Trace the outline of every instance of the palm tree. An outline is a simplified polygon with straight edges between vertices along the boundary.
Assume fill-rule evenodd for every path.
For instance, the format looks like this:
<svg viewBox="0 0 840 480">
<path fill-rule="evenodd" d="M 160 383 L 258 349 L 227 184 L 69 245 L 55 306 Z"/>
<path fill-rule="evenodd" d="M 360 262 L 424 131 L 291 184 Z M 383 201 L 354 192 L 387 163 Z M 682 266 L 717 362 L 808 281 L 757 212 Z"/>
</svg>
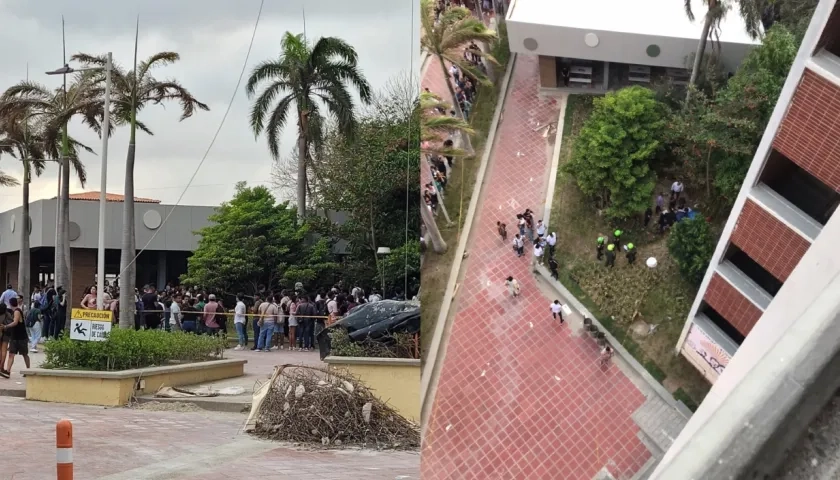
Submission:
<svg viewBox="0 0 840 480">
<path fill-rule="evenodd" d="M 75 168 L 80 177 L 84 175 L 84 167 L 74 153 L 73 143 L 68 133 L 68 124 L 72 118 L 79 117 L 86 126 L 101 134 L 101 122 L 103 118 L 102 89 L 95 76 L 88 72 L 83 72 L 75 75 L 71 83 L 65 88 L 50 89 L 35 82 L 23 81 L 7 89 L 0 99 L 0 118 L 11 118 L 25 116 L 37 124 L 44 144 L 50 147 L 61 165 L 60 193 L 58 201 L 58 239 L 55 250 L 55 278 L 56 286 L 63 286 L 68 291 L 72 291 L 70 269 L 69 214 L 69 193 L 70 165 Z M 65 320 L 69 329 L 69 310 Z"/>
<path fill-rule="evenodd" d="M 31 112 L 8 112 L 5 118 L 0 118 L 0 154 L 7 154 L 21 161 L 24 171 L 23 176 L 20 239 L 18 274 L 18 288 L 23 298 L 29 298 L 31 264 L 30 253 L 30 185 L 33 172 L 38 177 L 45 171 L 47 161 L 59 161 L 61 154 L 61 142 L 50 144 L 45 143 L 44 122 L 32 123 Z M 86 179 L 85 167 L 78 161 L 78 150 L 83 149 L 93 154 L 93 150 L 71 138 L 70 141 L 71 155 L 80 183 L 84 186 Z M 19 184 L 16 180 L 0 172 L 0 185 L 7 186 Z"/>
<path fill-rule="evenodd" d="M 475 132 L 466 121 L 461 118 L 438 113 L 442 110 L 446 112 L 452 107 L 441 100 L 439 96 L 429 92 L 423 92 L 420 96 L 420 103 L 421 117 L 420 121 L 421 135 L 421 153 L 427 157 L 431 155 L 446 155 L 460 157 L 468 156 L 468 152 L 461 149 L 445 146 L 441 140 L 445 134 L 458 133 L 462 139 Z M 424 223 L 434 251 L 439 254 L 445 252 L 448 248 L 446 243 L 442 237 L 434 217 L 425 206 L 421 206 L 421 216 Z"/>
<path fill-rule="evenodd" d="M 118 124 L 128 124 L 130 128 L 130 135 L 126 161 L 123 214 L 123 233 L 120 268 L 120 278 L 122 286 L 119 299 L 120 311 L 120 328 L 128 328 L 134 325 L 134 303 L 132 286 L 136 280 L 136 269 L 135 256 L 136 248 L 134 206 L 134 174 L 137 128 L 150 135 L 154 133 L 144 124 L 137 119 L 137 114 L 147 105 L 158 105 L 168 101 L 178 101 L 181 111 L 180 121 L 191 117 L 197 109 L 208 111 L 209 107 L 195 98 L 187 89 L 174 79 L 160 80 L 153 76 L 153 69 L 173 64 L 180 60 L 180 54 L 173 52 L 160 52 L 149 57 L 138 64 L 135 57 L 134 70 L 126 71 L 117 64 L 112 63 L 112 95 L 111 102 L 113 114 Z M 96 56 L 80 53 L 70 57 L 86 66 L 103 67 L 107 64 L 107 55 Z M 104 82 L 104 73 L 97 72 L 97 82 Z"/>
<path fill-rule="evenodd" d="M 325 105 L 328 113 L 333 118 L 340 133 L 351 138 L 357 125 L 355 103 L 347 86 L 354 87 L 363 103 L 368 104 L 372 101 L 371 88 L 358 67 L 358 55 L 354 48 L 341 39 L 334 37 L 321 37 L 311 47 L 303 35 L 286 32 L 281 41 L 281 52 L 278 58 L 262 62 L 252 70 L 246 86 L 248 98 L 254 99 L 259 86 L 265 86 L 254 101 L 250 116 L 250 125 L 256 137 L 265 132 L 270 154 L 276 161 L 280 156 L 279 139 L 281 131 L 286 127 L 291 109 L 294 103 L 298 134 L 297 143 L 297 204 L 298 216 L 302 219 L 306 217 L 307 181 L 307 166 L 313 161 L 311 148 L 318 140 L 318 131 L 325 120 L 320 105 Z"/>
<path fill-rule="evenodd" d="M 488 44 L 497 39 L 496 31 L 488 30 L 482 21 L 474 17 L 468 9 L 461 7 L 451 7 L 442 13 L 437 21 L 435 14 L 435 2 L 431 0 L 421 0 L 421 10 L 420 15 L 423 34 L 421 38 L 421 48 L 433 56 L 439 61 L 451 97 L 454 101 L 456 96 L 446 62 L 456 65 L 460 70 L 480 84 L 487 86 L 492 84 L 485 74 L 468 63 L 462 55 L 464 46 L 472 42 L 481 42 Z M 493 65 L 498 65 L 497 60 L 490 55 L 476 50 L 474 53 L 481 56 Z M 454 102 L 455 110 L 461 118 L 466 118 L 458 103 Z M 469 136 L 464 136 L 465 147 L 468 152 L 472 150 Z"/>
<path fill-rule="evenodd" d="M 703 60 L 708 39 L 712 37 L 714 46 L 719 39 L 721 21 L 732 7 L 728 0 L 702 0 L 708 10 L 704 18 L 704 23 L 694 60 L 686 99 L 690 99 L 691 89 L 697 83 Z M 762 16 L 770 4 L 765 0 L 738 0 L 739 13 L 745 24 L 746 31 L 754 40 L 762 35 Z M 692 22 L 695 18 L 692 7 L 692 0 L 684 0 L 685 13 Z"/>
</svg>

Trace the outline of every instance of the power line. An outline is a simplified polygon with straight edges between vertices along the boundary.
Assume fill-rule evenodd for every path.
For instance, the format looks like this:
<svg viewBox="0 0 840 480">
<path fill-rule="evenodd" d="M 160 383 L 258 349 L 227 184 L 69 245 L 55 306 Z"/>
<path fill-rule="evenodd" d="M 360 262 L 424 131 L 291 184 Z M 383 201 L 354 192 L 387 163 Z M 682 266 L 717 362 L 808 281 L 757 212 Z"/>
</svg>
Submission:
<svg viewBox="0 0 840 480">
<path fill-rule="evenodd" d="M 235 99 L 239 91 L 250 57 L 264 6 L 265 0 L 261 0 L 260 5 L 252 34 L 246 54 L 235 88 L 232 94 L 228 105 L 219 125 L 208 146 L 201 160 L 196 167 L 186 186 L 175 203 L 174 205 L 178 206 L 187 192 L 187 191 L 199 172 L 201 167 L 205 162 L 220 133 L 231 110 Z M 137 252 L 135 256 L 127 266 L 121 270 L 118 276 L 119 278 L 123 274 L 126 268 L 136 262 L 140 255 L 151 243 L 156 237 L 176 209 L 172 208 L 163 220 L 159 228 L 155 230 L 152 236 L 143 247 Z"/>
</svg>

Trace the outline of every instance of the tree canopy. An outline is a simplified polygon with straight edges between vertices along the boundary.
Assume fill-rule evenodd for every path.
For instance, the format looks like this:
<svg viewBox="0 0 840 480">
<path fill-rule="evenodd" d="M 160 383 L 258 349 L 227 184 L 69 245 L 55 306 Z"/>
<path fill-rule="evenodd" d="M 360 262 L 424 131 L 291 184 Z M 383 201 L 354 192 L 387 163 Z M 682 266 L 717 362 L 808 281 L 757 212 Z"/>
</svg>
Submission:
<svg viewBox="0 0 840 480">
<path fill-rule="evenodd" d="M 605 216 L 612 219 L 622 219 L 643 211 L 648 207 L 655 187 L 656 177 L 652 164 L 663 145 L 661 139 L 664 133 L 666 110 L 656 99 L 654 92 L 646 88 L 635 86 L 609 93 L 603 97 L 594 99 L 592 114 L 582 127 L 579 135 L 574 141 L 572 158 L 565 166 L 565 171 L 573 175 L 582 192 L 597 199 L 604 210 Z"/>
<path fill-rule="evenodd" d="M 278 203 L 266 186 L 248 187 L 244 182 L 238 184 L 233 199 L 222 204 L 210 219 L 214 223 L 198 232 L 201 236 L 198 247 L 188 261 L 188 273 L 180 279 L 187 284 L 225 291 L 241 290 L 255 292 L 260 284 L 272 288 L 281 284 L 290 285 L 298 281 L 307 284 L 329 277 L 328 283 L 333 281 L 331 275 L 335 269 L 329 245 L 323 240 L 312 243 L 306 226 L 299 223 L 294 209 L 290 209 L 287 203 Z"/>
</svg>

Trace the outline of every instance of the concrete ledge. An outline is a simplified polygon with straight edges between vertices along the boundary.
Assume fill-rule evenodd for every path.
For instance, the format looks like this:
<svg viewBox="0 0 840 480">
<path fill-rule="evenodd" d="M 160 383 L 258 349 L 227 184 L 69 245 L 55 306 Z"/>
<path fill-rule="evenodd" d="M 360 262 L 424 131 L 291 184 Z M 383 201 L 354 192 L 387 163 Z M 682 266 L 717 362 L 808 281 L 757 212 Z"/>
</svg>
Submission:
<svg viewBox="0 0 840 480">
<path fill-rule="evenodd" d="M 649 385 L 652 390 L 668 404 L 679 412 L 687 419 L 691 417 L 692 413 L 685 404 L 675 399 L 617 340 L 579 300 L 560 282 L 553 279 L 548 269 L 540 265 L 534 265 L 535 272 L 539 274 L 570 304 L 573 309 L 578 311 L 582 316 L 590 318 L 600 331 L 604 333 L 606 339 L 614 349 L 617 354 Z"/>
<path fill-rule="evenodd" d="M 379 365 L 413 367 L 418 367 L 422 364 L 420 359 L 396 358 L 383 358 L 361 357 L 353 357 L 327 356 L 323 361 L 329 364 L 371 365 Z"/>
<path fill-rule="evenodd" d="M 387 403 L 408 420 L 419 423 L 421 414 L 420 399 L 421 360 L 397 358 L 373 358 L 328 356 L 323 360 L 329 364 L 329 369 L 341 369 L 356 377 L 376 394 L 378 398 Z"/>
<path fill-rule="evenodd" d="M 133 397 L 156 392 L 161 386 L 182 386 L 242 376 L 247 361 L 243 359 L 226 359 L 221 360 L 120 371 L 107 372 L 45 369 L 39 368 L 23 370 L 23 375 L 27 377 L 25 399 L 52 402 L 112 406 L 126 405 Z"/>
</svg>

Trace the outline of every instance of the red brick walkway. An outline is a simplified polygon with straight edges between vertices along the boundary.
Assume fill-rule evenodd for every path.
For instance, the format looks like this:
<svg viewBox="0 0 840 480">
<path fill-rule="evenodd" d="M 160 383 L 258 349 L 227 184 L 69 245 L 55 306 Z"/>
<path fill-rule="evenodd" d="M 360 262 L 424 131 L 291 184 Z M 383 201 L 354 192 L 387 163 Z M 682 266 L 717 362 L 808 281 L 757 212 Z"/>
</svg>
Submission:
<svg viewBox="0 0 840 480">
<path fill-rule="evenodd" d="M 467 250 L 470 254 L 464 279 L 457 294 L 457 311 L 451 330 L 422 453 L 421 470 L 423 479 L 554 479 L 591 480 L 605 465 L 617 479 L 629 479 L 651 456 L 636 435 L 638 428 L 629 416 L 644 402 L 644 395 L 613 365 L 604 371 L 598 366 L 598 347 L 587 338 L 573 336 L 568 328 L 553 322 L 549 310 L 550 299 L 541 294 L 528 267 L 530 257 L 520 259 L 495 235 L 496 220 L 506 221 L 513 236 L 516 213 L 528 208 L 543 212 L 545 174 L 550 150 L 536 125 L 556 121 L 559 111 L 555 101 L 538 97 L 538 65 L 535 57 L 520 56 L 515 66 L 487 181 L 483 187 L 486 197 L 477 212 L 478 220 Z M 510 274 L 522 283 L 522 296 L 514 301 L 507 295 L 503 280 Z"/>
</svg>

